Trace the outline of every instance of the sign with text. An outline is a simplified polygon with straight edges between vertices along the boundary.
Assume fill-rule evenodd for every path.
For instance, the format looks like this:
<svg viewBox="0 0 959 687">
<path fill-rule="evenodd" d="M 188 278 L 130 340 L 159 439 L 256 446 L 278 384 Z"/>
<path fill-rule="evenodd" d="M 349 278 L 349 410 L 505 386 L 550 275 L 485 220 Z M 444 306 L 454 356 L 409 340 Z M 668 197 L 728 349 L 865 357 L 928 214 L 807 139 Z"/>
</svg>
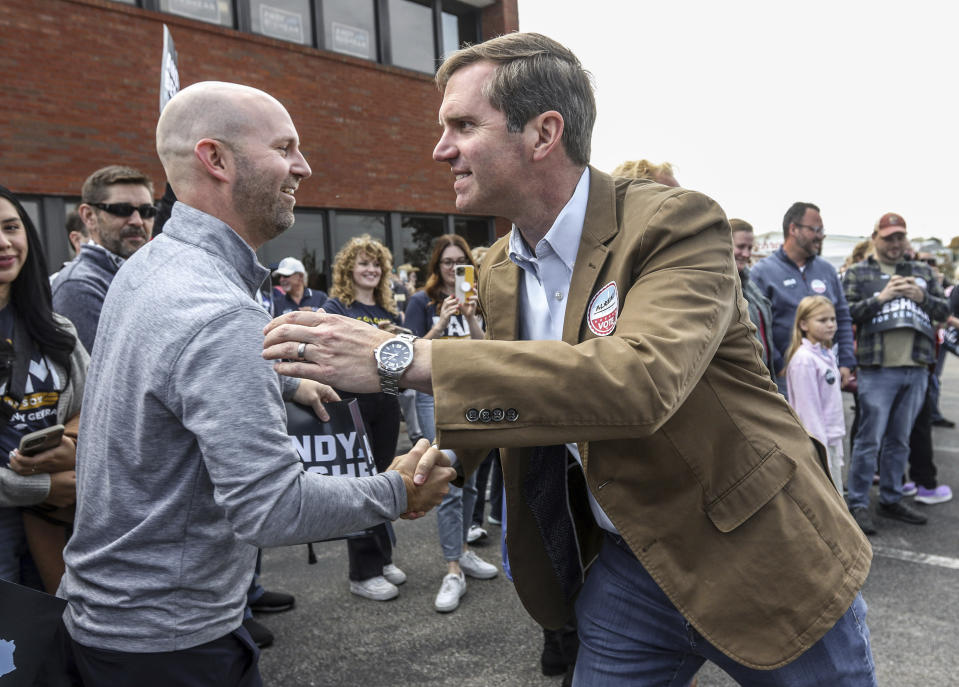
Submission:
<svg viewBox="0 0 959 687">
<path fill-rule="evenodd" d="M 163 50 L 161 64 L 161 78 L 159 100 L 159 106 L 161 114 L 168 101 L 179 91 L 178 59 L 171 33 L 165 24 L 163 30 Z"/>
<path fill-rule="evenodd" d="M 377 474 L 369 441 L 360 411 L 358 402 L 355 398 L 344 401 L 326 403 L 325 407 L 330 415 L 330 421 L 324 422 L 317 417 L 311 408 L 290 402 L 286 402 L 287 416 L 287 431 L 306 471 L 330 476 L 362 477 Z M 361 530 L 338 538 L 350 538 L 368 535 L 372 530 Z"/>
<path fill-rule="evenodd" d="M 263 4 L 259 9 L 260 30 L 264 35 L 278 39 L 302 44 L 305 43 L 303 16 L 299 13 L 289 11 Z"/>
</svg>

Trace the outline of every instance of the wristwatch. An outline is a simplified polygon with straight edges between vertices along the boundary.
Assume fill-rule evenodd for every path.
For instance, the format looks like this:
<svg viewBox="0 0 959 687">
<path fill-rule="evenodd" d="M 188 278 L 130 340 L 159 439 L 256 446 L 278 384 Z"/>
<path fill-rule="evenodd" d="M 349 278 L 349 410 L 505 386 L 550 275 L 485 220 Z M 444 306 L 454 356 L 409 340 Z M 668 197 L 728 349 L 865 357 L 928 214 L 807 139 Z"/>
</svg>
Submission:
<svg viewBox="0 0 959 687">
<path fill-rule="evenodd" d="M 403 373 L 409 368 L 413 361 L 414 351 L 413 343 L 417 337 L 408 334 L 400 334 L 395 337 L 386 341 L 375 349 L 375 354 L 382 392 L 394 396 L 398 394 L 398 382 Z"/>
</svg>

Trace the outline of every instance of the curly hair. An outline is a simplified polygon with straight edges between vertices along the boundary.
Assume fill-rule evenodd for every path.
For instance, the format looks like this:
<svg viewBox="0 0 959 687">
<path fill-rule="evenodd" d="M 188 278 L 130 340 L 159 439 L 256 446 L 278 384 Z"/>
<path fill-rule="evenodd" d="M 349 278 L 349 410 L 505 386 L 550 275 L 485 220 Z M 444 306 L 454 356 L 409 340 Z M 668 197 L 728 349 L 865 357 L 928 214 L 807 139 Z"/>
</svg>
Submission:
<svg viewBox="0 0 959 687">
<path fill-rule="evenodd" d="M 467 242 L 462 236 L 455 234 L 442 234 L 435 239 L 433 251 L 426 271 L 428 275 L 424 288 L 432 304 L 438 303 L 444 299 L 444 285 L 441 271 L 440 260 L 443 253 L 448 247 L 453 246 L 460 248 L 471 265 L 476 269 L 476 263 Z"/>
<path fill-rule="evenodd" d="M 394 315 L 398 314 L 391 287 L 392 257 L 390 250 L 378 240 L 374 239 L 367 233 L 349 240 L 337 254 L 333 266 L 333 283 L 329 296 L 337 298 L 345 307 L 350 307 L 355 301 L 353 274 L 358 255 L 362 253 L 379 262 L 381 273 L 380 280 L 374 292 L 375 303 Z"/>
</svg>

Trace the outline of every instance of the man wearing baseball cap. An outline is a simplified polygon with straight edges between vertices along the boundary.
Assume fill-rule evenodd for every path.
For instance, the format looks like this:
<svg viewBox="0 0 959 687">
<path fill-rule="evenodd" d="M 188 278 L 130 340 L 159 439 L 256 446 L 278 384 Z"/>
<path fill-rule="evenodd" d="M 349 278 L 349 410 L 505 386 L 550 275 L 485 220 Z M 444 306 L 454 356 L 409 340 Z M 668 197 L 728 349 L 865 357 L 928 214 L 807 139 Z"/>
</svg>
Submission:
<svg viewBox="0 0 959 687">
<path fill-rule="evenodd" d="M 297 310 L 317 311 L 324 304 L 328 297 L 325 292 L 311 289 L 306 286 L 307 280 L 307 272 L 302 262 L 294 257 L 285 257 L 279 264 L 273 275 L 278 276 L 281 289 L 274 289 L 273 308 L 273 315 L 276 316 Z"/>
<path fill-rule="evenodd" d="M 930 265 L 905 258 L 908 244 L 905 219 L 895 213 L 886 213 L 876 223 L 872 237 L 875 255 L 850 267 L 843 277 L 844 292 L 857 333 L 859 423 L 854 439 L 848 478 L 848 506 L 865 534 L 874 534 L 876 530 L 869 510 L 870 490 L 878 459 L 880 478 L 878 514 L 912 524 L 924 524 L 927 518 L 903 502 L 903 477 L 909 454 L 909 436 L 925 397 L 928 378 L 927 366 L 935 361 L 935 321 L 943 321 L 949 314 L 948 303 Z"/>
</svg>

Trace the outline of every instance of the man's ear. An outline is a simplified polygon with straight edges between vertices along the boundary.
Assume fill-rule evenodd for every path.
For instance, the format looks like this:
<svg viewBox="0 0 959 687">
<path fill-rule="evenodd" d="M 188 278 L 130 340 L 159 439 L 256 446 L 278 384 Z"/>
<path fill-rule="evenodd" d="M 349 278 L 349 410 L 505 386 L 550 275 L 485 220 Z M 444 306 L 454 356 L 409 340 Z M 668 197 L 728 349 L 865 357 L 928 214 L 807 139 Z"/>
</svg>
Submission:
<svg viewBox="0 0 959 687">
<path fill-rule="evenodd" d="M 230 182 L 230 169 L 232 165 L 232 154 L 220 140 L 205 138 L 198 141 L 194 148 L 194 154 L 208 174 L 221 181 Z"/>
<path fill-rule="evenodd" d="M 98 226 L 95 214 L 95 209 L 87 203 L 81 203 L 77 208 L 77 212 L 87 229 L 96 241 L 99 237 Z"/>
<path fill-rule="evenodd" d="M 565 124 L 562 115 L 556 111 L 550 110 L 536 116 L 527 123 L 526 128 L 536 136 L 533 142 L 532 156 L 534 161 L 545 159 L 556 147 L 560 146 Z"/>
</svg>

